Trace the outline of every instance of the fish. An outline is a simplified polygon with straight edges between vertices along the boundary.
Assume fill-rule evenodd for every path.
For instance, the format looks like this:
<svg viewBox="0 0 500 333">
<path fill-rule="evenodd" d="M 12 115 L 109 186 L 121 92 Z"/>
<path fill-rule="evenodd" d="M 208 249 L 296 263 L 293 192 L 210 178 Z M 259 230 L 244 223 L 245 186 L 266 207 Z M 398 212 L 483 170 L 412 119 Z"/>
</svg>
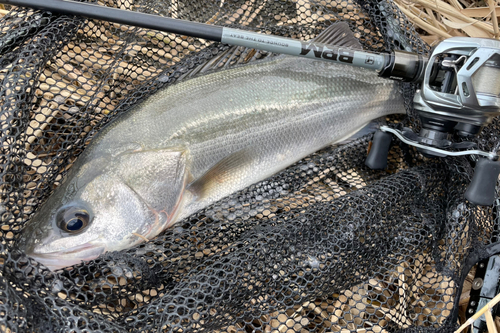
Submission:
<svg viewBox="0 0 500 333">
<path fill-rule="evenodd" d="M 267 178 L 320 149 L 350 137 L 375 119 L 391 114 L 406 113 L 398 83 L 378 77 L 376 72 L 335 63 L 289 56 L 279 56 L 184 80 L 160 90 L 117 117 L 97 134 L 69 171 L 62 183 L 39 208 L 23 229 L 17 243 L 26 254 L 53 271 L 95 259 L 106 252 L 123 250 L 150 240 L 175 223 L 229 195 Z M 361 47 L 346 23 L 333 23 L 315 39 L 333 45 Z"/>
</svg>

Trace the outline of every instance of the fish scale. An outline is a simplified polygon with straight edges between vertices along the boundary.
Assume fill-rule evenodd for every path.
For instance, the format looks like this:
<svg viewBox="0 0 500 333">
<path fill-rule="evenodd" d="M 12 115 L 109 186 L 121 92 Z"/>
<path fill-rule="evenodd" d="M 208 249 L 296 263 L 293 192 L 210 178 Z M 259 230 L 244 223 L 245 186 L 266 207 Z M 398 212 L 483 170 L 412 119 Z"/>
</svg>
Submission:
<svg viewBox="0 0 500 333">
<path fill-rule="evenodd" d="M 131 247 L 153 237 L 176 222 L 228 195 L 268 177 L 321 148 L 349 137 L 373 120 L 385 115 L 405 112 L 403 100 L 396 83 L 378 77 L 376 73 L 359 68 L 309 59 L 280 56 L 272 59 L 214 73 L 181 82 L 158 92 L 116 119 L 97 135 L 76 162 L 64 182 L 35 215 L 23 232 L 20 242 L 28 254 L 53 270 L 92 259 L 104 252 L 120 250 Z M 73 233 L 60 230 L 61 212 L 70 209 L 87 214 L 88 222 L 84 230 Z M 42 230 L 41 236 L 29 237 L 37 229 Z M 68 187 L 72 188 L 71 195 L 67 194 Z"/>
</svg>

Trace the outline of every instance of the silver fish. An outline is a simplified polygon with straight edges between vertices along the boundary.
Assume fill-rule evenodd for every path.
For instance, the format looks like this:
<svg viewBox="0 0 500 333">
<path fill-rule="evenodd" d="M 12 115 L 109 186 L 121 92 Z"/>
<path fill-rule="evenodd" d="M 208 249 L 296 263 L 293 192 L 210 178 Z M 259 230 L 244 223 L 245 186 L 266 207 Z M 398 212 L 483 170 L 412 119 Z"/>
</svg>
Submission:
<svg viewBox="0 0 500 333">
<path fill-rule="evenodd" d="M 74 165 L 63 183 L 37 212 L 22 233 L 19 243 L 28 255 L 53 270 L 93 259 L 105 252 L 129 248 L 155 236 L 176 222 L 228 195 L 266 178 L 325 146 L 345 139 L 375 119 L 385 115 L 406 112 L 396 83 L 378 77 L 376 73 L 344 65 L 293 57 L 281 56 L 274 59 L 213 73 L 176 84 L 158 92 L 112 122 L 99 133 Z"/>
</svg>

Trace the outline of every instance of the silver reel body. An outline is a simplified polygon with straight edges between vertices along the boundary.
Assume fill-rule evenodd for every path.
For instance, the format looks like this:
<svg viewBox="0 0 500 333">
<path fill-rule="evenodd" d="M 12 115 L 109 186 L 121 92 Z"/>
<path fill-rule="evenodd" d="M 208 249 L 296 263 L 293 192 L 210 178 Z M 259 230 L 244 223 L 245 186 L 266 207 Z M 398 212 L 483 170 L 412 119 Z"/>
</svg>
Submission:
<svg viewBox="0 0 500 333">
<path fill-rule="evenodd" d="M 414 107 L 424 116 L 438 120 L 455 122 L 459 125 L 467 124 L 470 126 L 460 125 L 457 130 L 463 132 L 463 128 L 481 127 L 490 122 L 492 118 L 500 114 L 500 41 L 489 39 L 454 37 L 441 42 L 433 51 L 426 67 L 421 88 L 414 97 Z M 444 77 L 442 82 L 435 82 L 440 70 L 449 73 L 449 78 Z M 436 86 L 436 83 L 441 83 L 441 87 Z M 458 133 L 466 136 L 467 129 L 464 133 Z M 443 126 L 438 122 L 437 126 Z"/>
<path fill-rule="evenodd" d="M 477 161 L 473 179 L 465 195 L 470 202 L 480 205 L 492 205 L 496 195 L 495 187 L 500 171 L 500 165 L 497 152 L 484 152 L 476 149 L 475 143 L 466 140 L 481 132 L 482 127 L 491 122 L 494 117 L 500 115 L 500 41 L 490 39 L 454 37 L 442 42 L 436 46 L 427 62 L 423 75 L 419 80 L 421 85 L 414 98 L 414 107 L 421 119 L 422 129 L 418 134 L 407 128 L 400 130 L 383 127 L 375 135 L 372 147 L 365 164 L 373 169 L 384 169 L 387 164 L 387 155 L 392 139 L 392 133 L 406 143 L 414 146 L 427 157 L 439 157 L 465 155 L 474 155 L 481 156 Z M 454 133 L 463 139 L 460 143 L 452 141 Z"/>
</svg>

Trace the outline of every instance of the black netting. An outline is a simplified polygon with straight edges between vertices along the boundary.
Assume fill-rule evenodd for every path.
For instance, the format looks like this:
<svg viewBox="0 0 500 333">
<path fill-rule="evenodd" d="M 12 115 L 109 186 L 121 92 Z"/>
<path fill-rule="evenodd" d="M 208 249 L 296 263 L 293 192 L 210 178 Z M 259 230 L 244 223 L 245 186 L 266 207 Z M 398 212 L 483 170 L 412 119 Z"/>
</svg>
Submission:
<svg viewBox="0 0 500 333">
<path fill-rule="evenodd" d="M 17 8 L 1 19 L 0 46 L 1 109 L 0 114 L 0 177 L 1 251 L 0 330 L 10 332 L 155 332 L 159 331 L 252 332 L 333 332 L 452 331 L 457 327 L 458 305 L 462 284 L 473 262 L 497 252 L 499 232 L 497 208 L 479 208 L 471 205 L 462 197 L 472 175 L 474 161 L 464 158 L 427 160 L 405 145 L 392 147 L 387 171 L 372 171 L 364 165 L 370 136 L 316 153 L 268 179 L 243 190 L 183 220 L 149 242 L 124 251 L 108 253 L 95 260 L 53 273 L 17 249 L 16 242 L 26 223 L 54 189 L 93 136 L 111 119 L 161 88 L 196 75 L 274 56 L 266 52 L 244 49 L 193 38 L 93 20 L 56 15 Z M 404 15 L 389 1 L 252 0 L 204 1 L 109 0 L 101 5 L 309 40 L 335 21 L 346 21 L 366 50 L 401 49 L 426 54 L 428 49 Z M 401 85 L 409 117 L 390 117 L 391 121 L 419 128 L 411 103 L 415 86 Z M 481 149 L 490 150 L 498 145 L 498 120 L 493 121 L 477 140 Z"/>
</svg>

